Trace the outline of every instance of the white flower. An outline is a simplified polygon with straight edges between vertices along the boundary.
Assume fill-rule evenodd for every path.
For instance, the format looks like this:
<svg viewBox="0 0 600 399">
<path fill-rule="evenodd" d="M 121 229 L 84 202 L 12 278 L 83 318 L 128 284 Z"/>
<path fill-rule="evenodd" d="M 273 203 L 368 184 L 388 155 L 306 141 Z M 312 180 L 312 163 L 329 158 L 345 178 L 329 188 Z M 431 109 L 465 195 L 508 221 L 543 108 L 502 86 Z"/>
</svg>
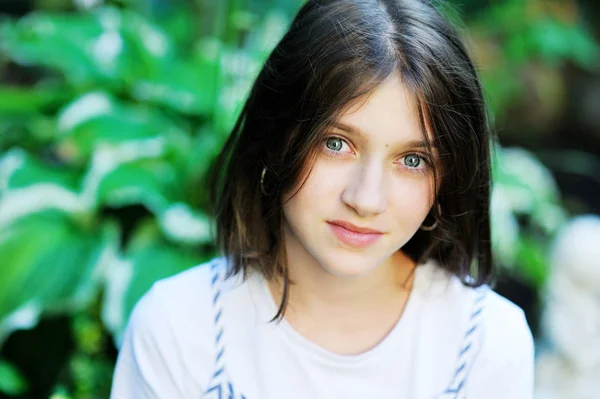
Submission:
<svg viewBox="0 0 600 399">
<path fill-rule="evenodd" d="M 566 225 L 559 233 L 554 243 L 551 258 L 551 262 L 553 270 L 563 270 L 580 288 L 600 297 L 600 217 L 593 215 L 588 215 L 575 218 Z"/>
<path fill-rule="evenodd" d="M 557 351 L 567 358 L 575 369 L 583 371 L 595 367 L 600 367 L 600 301 L 595 295 L 582 289 L 572 281 L 564 271 L 557 270 L 552 275 L 548 283 L 548 300 L 544 315 L 544 323 L 548 337 L 550 338 Z"/>
</svg>

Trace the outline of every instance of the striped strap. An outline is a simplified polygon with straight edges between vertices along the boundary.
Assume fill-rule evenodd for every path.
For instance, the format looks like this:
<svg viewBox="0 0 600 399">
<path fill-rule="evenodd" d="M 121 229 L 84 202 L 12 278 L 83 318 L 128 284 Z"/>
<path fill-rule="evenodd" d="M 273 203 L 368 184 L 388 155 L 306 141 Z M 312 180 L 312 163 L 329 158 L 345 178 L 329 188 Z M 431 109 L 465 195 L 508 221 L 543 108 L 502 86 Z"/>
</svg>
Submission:
<svg viewBox="0 0 600 399">
<path fill-rule="evenodd" d="M 236 394 L 233 385 L 230 381 L 225 366 L 225 361 L 224 357 L 225 351 L 225 347 L 223 335 L 224 331 L 224 327 L 222 319 L 223 314 L 223 310 L 221 301 L 222 287 L 221 283 L 223 279 L 221 275 L 220 265 L 221 259 L 216 259 L 210 264 L 211 274 L 212 306 L 213 307 L 215 334 L 215 345 L 216 351 L 214 371 L 203 398 L 212 399 L 245 399 L 245 395 Z"/>
<path fill-rule="evenodd" d="M 486 285 L 476 289 L 476 295 L 472 311 L 469 322 L 469 326 L 465 335 L 458 355 L 457 364 L 452 380 L 444 392 L 436 398 L 440 399 L 466 399 L 465 385 L 477 353 L 475 346 L 477 337 L 481 334 L 480 322 L 484 306 L 484 300 L 489 289 Z"/>
</svg>

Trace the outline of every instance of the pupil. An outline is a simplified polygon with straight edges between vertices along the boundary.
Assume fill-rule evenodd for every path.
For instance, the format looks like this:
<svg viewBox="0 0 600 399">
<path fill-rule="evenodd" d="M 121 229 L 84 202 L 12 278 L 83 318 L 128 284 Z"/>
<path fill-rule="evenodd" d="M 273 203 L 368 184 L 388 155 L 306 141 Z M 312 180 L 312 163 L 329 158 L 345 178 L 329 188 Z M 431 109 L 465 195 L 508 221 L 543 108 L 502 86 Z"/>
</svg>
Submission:
<svg viewBox="0 0 600 399">
<path fill-rule="evenodd" d="M 342 145 L 341 140 L 337 138 L 330 138 L 327 142 L 328 148 L 335 151 L 339 151 L 341 149 Z"/>
<path fill-rule="evenodd" d="M 419 165 L 420 161 L 419 157 L 415 155 L 410 155 L 405 158 L 405 164 L 410 167 L 416 167 Z"/>
</svg>

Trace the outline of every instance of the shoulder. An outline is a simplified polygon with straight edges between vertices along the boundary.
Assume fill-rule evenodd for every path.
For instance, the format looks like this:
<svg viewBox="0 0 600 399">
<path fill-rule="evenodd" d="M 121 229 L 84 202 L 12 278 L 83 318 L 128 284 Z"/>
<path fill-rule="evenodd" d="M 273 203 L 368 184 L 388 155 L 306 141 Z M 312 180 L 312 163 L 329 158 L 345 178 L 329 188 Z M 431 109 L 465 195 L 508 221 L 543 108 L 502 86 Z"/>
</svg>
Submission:
<svg viewBox="0 0 600 399">
<path fill-rule="evenodd" d="M 174 338 L 183 344 L 188 344 L 187 340 L 195 342 L 203 342 L 197 338 L 205 336 L 212 338 L 214 327 L 213 317 L 215 293 L 225 286 L 222 282 L 227 266 L 224 258 L 215 258 L 207 262 L 192 267 L 175 275 L 157 281 L 152 286 L 142 297 L 136 305 L 129 322 L 131 328 L 156 334 L 164 333 L 167 325 Z M 155 339 L 163 339 L 167 336 L 156 336 Z"/>
<path fill-rule="evenodd" d="M 476 288 L 468 287 L 457 277 L 443 270 L 437 269 L 430 279 L 438 284 L 432 284 L 439 294 L 438 301 L 444 309 L 444 313 L 450 314 L 456 322 L 451 325 L 460 326 L 460 331 L 454 331 L 457 335 L 451 340 L 452 333 L 448 334 L 448 342 L 461 342 L 456 367 L 455 378 L 458 383 L 450 393 L 461 391 L 461 381 L 466 383 L 463 388 L 468 397 L 484 397 L 488 399 L 512 398 L 519 399 L 533 399 L 534 351 L 534 341 L 523 310 L 509 300 L 496 293 L 487 285 Z"/>
<path fill-rule="evenodd" d="M 482 321 L 483 331 L 482 360 L 492 361 L 505 364 L 514 363 L 527 358 L 533 359 L 534 344 L 532 335 L 524 314 L 523 310 L 507 299 L 488 289 L 483 307 Z"/>
<path fill-rule="evenodd" d="M 129 328 L 142 331 L 147 330 L 155 334 L 161 333 L 162 329 L 156 329 L 155 327 L 168 325 L 181 340 L 181 333 L 192 327 L 197 331 L 207 331 L 211 327 L 209 315 L 212 311 L 211 306 L 211 266 L 216 260 L 197 265 L 170 277 L 156 281 L 152 286 L 138 301 L 130 317 Z M 156 339 L 164 338 L 160 336 Z"/>
<path fill-rule="evenodd" d="M 215 277 L 224 272 L 226 262 L 221 258 L 216 258 L 208 262 L 197 265 L 175 275 L 155 282 L 136 304 L 130 316 L 120 352 L 120 362 L 124 364 L 134 364 L 137 369 L 156 384 L 166 384 L 167 381 L 181 393 L 199 392 L 206 384 L 213 370 L 215 353 L 214 342 L 215 333 L 213 307 Z"/>
<path fill-rule="evenodd" d="M 475 327 L 480 337 L 479 354 L 480 362 L 492 362 L 496 364 L 502 364 L 511 363 L 528 357 L 533 358 L 533 338 L 524 313 L 522 309 L 506 298 L 493 291 L 489 286 L 485 285 L 475 288 L 467 286 L 456 277 L 451 277 L 448 286 L 448 295 L 447 300 L 454 302 L 463 314 L 469 328 Z"/>
<path fill-rule="evenodd" d="M 475 357 L 468 380 L 467 389 L 471 397 L 504 398 L 528 399 L 533 398 L 534 380 L 534 341 L 523 311 L 512 302 L 488 288 L 482 307 L 479 334 L 480 347 Z"/>
<path fill-rule="evenodd" d="M 205 303 L 204 299 L 210 298 L 210 289 L 215 283 L 213 279 L 215 275 L 221 276 L 226 270 L 226 262 L 224 258 L 218 257 L 206 262 L 192 267 L 169 277 L 159 280 L 153 284 L 149 294 L 162 300 L 166 301 L 165 306 L 175 302 L 179 305 L 184 305 L 192 300 L 196 306 L 200 303 Z"/>
<path fill-rule="evenodd" d="M 434 299 L 437 304 L 436 309 L 445 313 L 447 317 L 457 321 L 457 325 L 468 326 L 475 323 L 481 331 L 484 355 L 488 355 L 497 359 L 500 356 L 511 356 L 511 351 L 528 350 L 533 349 L 533 338 L 522 309 L 509 300 L 496 293 L 487 284 L 477 288 L 467 286 L 458 278 L 440 267 L 434 262 L 428 262 L 424 267 L 420 281 L 421 285 L 426 285 L 426 291 L 430 299 Z"/>
</svg>

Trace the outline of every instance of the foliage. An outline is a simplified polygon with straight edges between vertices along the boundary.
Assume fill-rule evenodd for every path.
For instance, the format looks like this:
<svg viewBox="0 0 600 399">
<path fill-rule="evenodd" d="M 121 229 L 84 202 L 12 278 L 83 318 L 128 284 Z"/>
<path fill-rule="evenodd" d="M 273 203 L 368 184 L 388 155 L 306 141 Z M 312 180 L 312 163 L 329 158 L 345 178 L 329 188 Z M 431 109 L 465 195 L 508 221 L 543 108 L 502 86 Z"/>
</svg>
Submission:
<svg viewBox="0 0 600 399">
<path fill-rule="evenodd" d="M 229 130 L 252 79 L 275 38 L 281 35 L 287 21 L 286 10 L 274 10 L 262 18 L 245 13 L 255 19 L 251 33 L 240 15 L 244 10 L 229 9 L 228 41 L 210 33 L 199 37 L 187 49 L 168 28 L 173 21 L 162 21 L 162 26 L 131 9 L 106 6 L 73 15 L 56 12 L 33 12 L 17 20 L 5 20 L 0 26 L 0 47 L 5 58 L 4 67 L 18 65 L 22 74 L 34 74 L 33 84 L 20 85 L 9 82 L 0 88 L 0 222 L 0 343 L 17 329 L 34 327 L 42 315 L 72 314 L 75 349 L 64 378 L 56 383 L 56 394 L 85 397 L 107 391 L 114 360 L 103 355 L 101 337 L 108 332 L 118 344 L 128 315 L 136 301 L 155 281 L 178 272 L 213 256 L 208 219 L 204 211 L 202 180 Z M 26 389 L 25 382 L 16 369 L 2 361 L 0 371 L 0 390 L 14 395 Z M 247 37 L 244 44 L 233 43 L 243 33 Z M 172 18 L 181 18 L 183 10 L 173 10 Z"/>
<path fill-rule="evenodd" d="M 42 316 L 69 315 L 75 350 L 52 387 L 55 398 L 107 396 L 114 359 L 110 348 L 119 342 L 127 317 L 137 299 L 158 279 L 169 276 L 213 256 L 203 183 L 213 158 L 224 141 L 254 78 L 268 52 L 279 38 L 300 2 L 260 0 L 256 11 L 250 11 L 238 1 L 217 2 L 209 12 L 204 1 L 158 3 L 162 9 L 153 9 L 148 2 L 122 1 L 76 13 L 38 10 L 18 19 L 4 19 L 0 24 L 0 76 L 7 75 L 0 87 L 0 331 L 0 345 L 17 330 L 35 327 Z M 494 244 L 504 265 L 521 266 L 536 283 L 542 283 L 546 266 L 545 243 L 565 218 L 554 182 L 544 167 L 529 154 L 519 150 L 499 151 L 494 196 Z M 565 58 L 584 63 L 598 50 L 582 29 L 567 34 L 580 44 L 569 54 L 558 43 L 567 32 L 550 18 L 541 30 L 553 25 L 554 39 L 543 38 L 535 26 L 525 24 L 524 50 L 515 50 L 514 40 L 521 33 L 507 30 L 506 18 L 522 19 L 514 0 L 479 15 L 473 26 L 490 26 L 489 35 L 503 30 L 511 39 L 503 45 L 508 55 L 522 62 L 538 56 L 550 64 Z M 19 369 L 0 358 L 0 392 L 13 395 L 31 392 L 37 381 L 26 381 Z M 502 73 L 485 79 L 499 114 L 507 98 L 501 88 L 506 80 Z M 532 223 L 520 227 L 517 216 L 526 215 Z M 532 235 L 531 226 L 542 228 Z M 15 77 L 5 71 L 18 71 Z"/>
<path fill-rule="evenodd" d="M 469 0 L 461 2 L 451 2 L 460 4 L 466 14 L 465 18 L 468 24 L 468 32 L 471 39 L 471 48 L 476 57 L 484 85 L 488 94 L 488 102 L 497 120 L 502 121 L 508 117 L 507 112 L 514 108 L 514 102 L 519 105 L 533 93 L 544 108 L 556 108 L 564 83 L 560 75 L 561 67 L 565 64 L 573 64 L 586 70 L 597 71 L 600 64 L 600 47 L 589 30 L 583 15 L 584 7 L 574 0 L 507 0 L 491 2 L 483 2 L 475 0 Z"/>
</svg>

